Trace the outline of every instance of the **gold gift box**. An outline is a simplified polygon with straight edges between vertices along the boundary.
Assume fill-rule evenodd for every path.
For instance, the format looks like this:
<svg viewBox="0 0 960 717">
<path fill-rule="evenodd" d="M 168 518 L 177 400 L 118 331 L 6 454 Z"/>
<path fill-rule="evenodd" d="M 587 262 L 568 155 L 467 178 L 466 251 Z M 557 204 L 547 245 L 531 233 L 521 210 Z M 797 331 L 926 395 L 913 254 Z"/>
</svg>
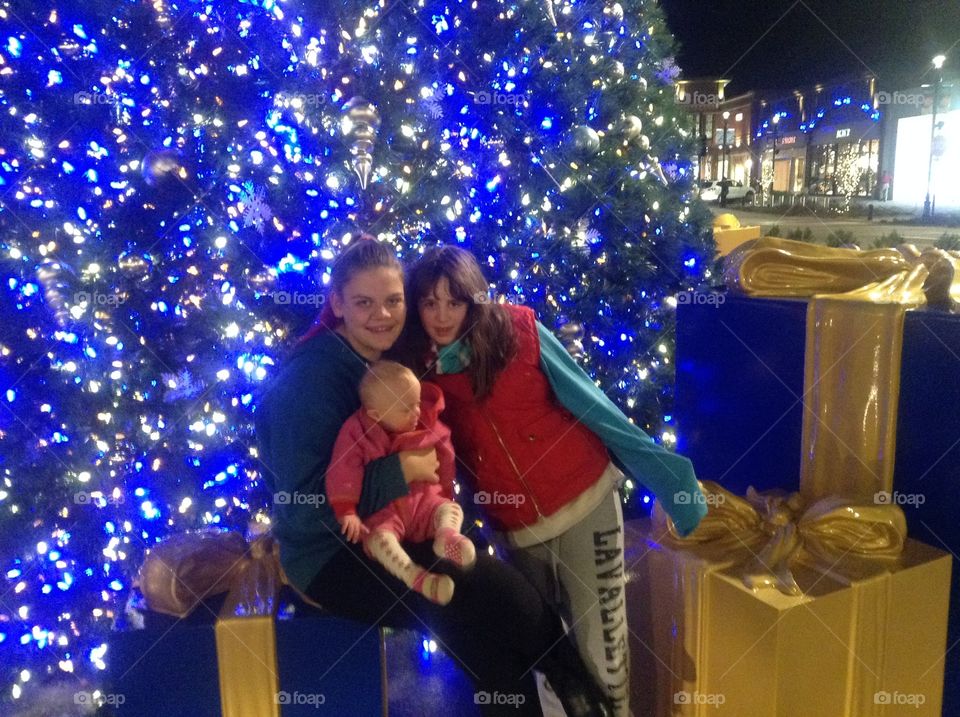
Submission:
<svg viewBox="0 0 960 717">
<path fill-rule="evenodd" d="M 793 564 L 793 574 L 804 594 L 790 596 L 772 587 L 752 590 L 744 585 L 739 566 L 752 555 L 749 551 L 720 554 L 667 547 L 651 534 L 649 522 L 633 521 L 626 527 L 636 562 L 630 573 L 628 604 L 631 608 L 633 699 L 635 713 L 677 717 L 735 716 L 790 717 L 865 717 L 897 715 L 940 716 L 951 563 L 949 554 L 915 541 L 907 541 L 903 553 L 895 559 L 874 562 L 846 557 L 824 570 L 804 564 Z"/>
<path fill-rule="evenodd" d="M 762 229 L 758 226 L 742 226 L 735 215 L 728 213 L 724 213 L 714 218 L 713 225 L 713 234 L 717 247 L 717 251 L 720 256 L 726 256 L 739 246 L 750 240 L 760 239 Z"/>
</svg>

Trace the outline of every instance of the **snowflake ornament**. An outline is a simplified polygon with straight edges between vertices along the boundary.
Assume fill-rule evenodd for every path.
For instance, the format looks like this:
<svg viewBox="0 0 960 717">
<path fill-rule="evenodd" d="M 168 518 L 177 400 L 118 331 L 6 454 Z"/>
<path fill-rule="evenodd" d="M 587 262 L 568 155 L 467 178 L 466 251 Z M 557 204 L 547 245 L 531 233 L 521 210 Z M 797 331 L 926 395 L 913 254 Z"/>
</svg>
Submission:
<svg viewBox="0 0 960 717">
<path fill-rule="evenodd" d="M 571 247 L 583 254 L 588 254 L 590 250 L 590 245 L 596 244 L 599 240 L 600 236 L 599 232 L 595 229 L 589 226 L 589 221 L 586 219 L 579 220 L 574 233 L 574 236 L 571 241 Z"/>
<path fill-rule="evenodd" d="M 660 69 L 657 73 L 657 77 L 666 84 L 670 84 L 674 83 L 681 73 L 681 69 L 676 65 L 674 57 L 671 56 L 666 58 L 662 61 Z"/>
<path fill-rule="evenodd" d="M 426 111 L 432 119 L 440 119 L 443 115 L 443 109 L 441 104 L 436 95 L 432 95 L 423 99 L 422 103 Z"/>
<path fill-rule="evenodd" d="M 262 235 L 266 222 L 273 217 L 272 211 L 266 203 L 264 187 L 260 187 L 255 190 L 252 182 L 245 182 L 240 195 L 240 202 L 244 207 L 243 211 L 244 227 L 254 226 Z"/>
<path fill-rule="evenodd" d="M 168 388 L 164 395 L 164 401 L 169 403 L 179 400 L 193 397 L 199 394 L 205 387 L 205 383 L 201 380 L 196 379 L 188 370 L 185 369 L 176 374 L 170 373 L 163 373 L 162 378 L 163 384 Z"/>
</svg>

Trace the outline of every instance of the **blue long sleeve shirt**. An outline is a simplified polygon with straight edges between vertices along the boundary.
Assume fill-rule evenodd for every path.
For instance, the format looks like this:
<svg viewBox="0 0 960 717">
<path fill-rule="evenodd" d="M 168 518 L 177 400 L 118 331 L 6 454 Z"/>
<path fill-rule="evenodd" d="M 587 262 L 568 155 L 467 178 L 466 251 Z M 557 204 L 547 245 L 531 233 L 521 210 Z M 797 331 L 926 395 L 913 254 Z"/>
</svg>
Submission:
<svg viewBox="0 0 960 717">
<path fill-rule="evenodd" d="M 680 535 L 688 535 L 706 514 L 707 508 L 690 460 L 685 457 L 669 451 L 655 442 L 639 427 L 631 423 L 619 409 L 600 389 L 574 360 L 556 337 L 538 321 L 537 325 L 540 342 L 540 365 L 560 403 L 588 428 L 597 435 L 629 475 L 651 490 L 671 517 Z"/>
</svg>

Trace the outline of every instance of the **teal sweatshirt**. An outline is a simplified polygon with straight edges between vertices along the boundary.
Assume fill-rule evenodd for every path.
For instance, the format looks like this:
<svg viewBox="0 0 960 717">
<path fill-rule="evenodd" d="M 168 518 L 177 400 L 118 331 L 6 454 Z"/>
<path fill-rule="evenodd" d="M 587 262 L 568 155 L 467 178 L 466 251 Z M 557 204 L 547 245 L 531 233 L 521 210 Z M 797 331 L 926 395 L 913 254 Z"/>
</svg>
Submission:
<svg viewBox="0 0 960 717">
<path fill-rule="evenodd" d="M 558 339 L 537 321 L 540 344 L 540 366 L 559 402 L 600 439 L 626 473 L 651 490 L 671 517 L 681 535 L 690 534 L 706 513 L 707 509 L 690 460 L 665 449 L 629 420 L 576 363 Z M 442 349 L 438 358 L 442 373 L 456 373 L 465 369 L 470 353 L 458 342 Z"/>
<path fill-rule="evenodd" d="M 255 416 L 255 426 L 264 479 L 273 496 L 272 516 L 274 533 L 280 544 L 281 562 L 291 582 L 301 590 L 305 590 L 330 558 L 346 545 L 333 511 L 326 501 L 325 476 L 337 435 L 345 422 L 360 406 L 358 387 L 368 362 L 353 350 L 341 336 L 326 331 L 306 341 L 284 362 L 278 375 L 269 385 L 258 401 Z M 367 464 L 358 511 L 362 519 L 408 493 L 397 453 Z"/>
</svg>

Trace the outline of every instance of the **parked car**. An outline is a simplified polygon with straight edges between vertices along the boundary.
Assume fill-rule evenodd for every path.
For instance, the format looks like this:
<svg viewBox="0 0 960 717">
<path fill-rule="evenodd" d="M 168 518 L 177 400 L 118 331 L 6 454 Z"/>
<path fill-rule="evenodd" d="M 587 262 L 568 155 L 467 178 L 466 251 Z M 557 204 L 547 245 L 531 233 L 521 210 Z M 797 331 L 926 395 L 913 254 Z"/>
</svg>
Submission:
<svg viewBox="0 0 960 717">
<path fill-rule="evenodd" d="M 700 192 L 700 198 L 705 201 L 712 202 L 720 201 L 721 190 L 723 185 L 727 185 L 727 203 L 739 201 L 743 204 L 752 203 L 755 197 L 755 191 L 753 187 L 748 186 L 744 186 L 742 182 L 726 179 L 728 180 L 708 181 L 703 183 Z"/>
</svg>

